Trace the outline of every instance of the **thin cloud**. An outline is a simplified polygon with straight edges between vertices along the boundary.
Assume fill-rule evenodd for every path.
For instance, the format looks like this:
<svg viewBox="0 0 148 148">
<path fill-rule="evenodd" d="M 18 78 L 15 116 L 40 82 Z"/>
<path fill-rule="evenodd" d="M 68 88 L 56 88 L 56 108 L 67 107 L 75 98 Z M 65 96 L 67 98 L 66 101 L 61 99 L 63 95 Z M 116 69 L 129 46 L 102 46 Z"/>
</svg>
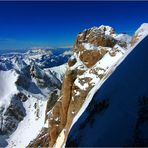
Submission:
<svg viewBox="0 0 148 148">
<path fill-rule="evenodd" d="M 15 42 L 16 40 L 12 38 L 0 38 L 0 42 Z"/>
</svg>

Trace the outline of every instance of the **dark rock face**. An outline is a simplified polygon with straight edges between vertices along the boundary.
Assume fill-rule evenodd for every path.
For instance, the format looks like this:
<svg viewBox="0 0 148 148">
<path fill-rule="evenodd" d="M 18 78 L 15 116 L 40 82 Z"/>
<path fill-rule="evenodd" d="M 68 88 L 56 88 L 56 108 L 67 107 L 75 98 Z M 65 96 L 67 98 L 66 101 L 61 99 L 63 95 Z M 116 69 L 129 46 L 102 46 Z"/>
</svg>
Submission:
<svg viewBox="0 0 148 148">
<path fill-rule="evenodd" d="M 148 61 L 147 57 L 148 51 L 148 36 L 142 41 L 137 46 L 126 58 L 117 68 L 115 71 L 105 82 L 94 95 L 90 103 L 84 112 L 72 128 L 69 134 L 67 142 L 65 147 L 106 147 L 110 146 L 114 147 L 133 146 L 143 146 L 147 147 L 148 145 L 148 99 L 148 71 L 146 67 L 148 67 Z M 102 109 L 97 110 L 102 102 Z M 104 104 L 102 101 L 105 100 Z M 96 106 L 98 108 L 95 110 Z"/>
<path fill-rule="evenodd" d="M 49 72 L 50 76 L 49 76 L 38 67 L 37 65 L 33 64 L 30 69 L 30 74 L 35 80 L 36 78 L 37 84 L 38 86 L 42 88 L 51 87 L 59 88 L 61 87 L 61 83 L 60 80 L 58 80 L 54 74 L 49 70 Z"/>
<path fill-rule="evenodd" d="M 11 134 L 15 131 L 17 127 L 19 122 L 22 121 L 26 114 L 26 113 L 21 100 L 22 99 L 27 99 L 26 95 L 25 98 L 24 97 L 21 93 L 21 97 L 20 94 L 17 95 L 15 95 L 11 100 L 11 102 L 9 106 L 4 114 L 2 118 L 3 118 L 2 120 L 1 127 L 1 131 L 3 135 L 7 135 Z"/>
<path fill-rule="evenodd" d="M 43 89 L 44 88 L 51 88 L 49 87 L 59 88 L 59 89 L 61 88 L 61 84 L 60 80 L 56 77 L 56 75 L 49 70 L 49 75 L 48 75 L 38 66 L 34 63 L 33 63 L 29 66 L 25 67 L 22 71 L 23 72 L 19 72 L 18 81 L 17 79 L 16 84 L 19 88 L 24 89 L 27 91 L 37 94 L 37 93 L 41 93 L 39 89 L 39 88 Z M 37 83 L 35 84 L 32 80 L 32 78 L 36 80 Z"/>
<path fill-rule="evenodd" d="M 29 79 L 23 74 L 21 75 L 19 75 L 17 82 L 16 80 L 16 84 L 18 87 L 22 87 L 26 90 L 30 90 L 29 89 L 31 83 Z M 25 82 L 25 83 L 24 84 L 24 82 Z"/>
<path fill-rule="evenodd" d="M 48 112 L 50 111 L 57 101 L 59 96 L 58 94 L 58 90 L 54 90 L 50 95 L 48 100 L 47 103 L 45 114 L 45 123 L 48 118 Z"/>
<path fill-rule="evenodd" d="M 28 100 L 27 96 L 23 93 L 22 92 L 18 92 L 20 93 L 16 94 L 16 97 L 22 102 L 24 102 Z"/>
<path fill-rule="evenodd" d="M 70 67 L 74 65 L 76 63 L 76 59 L 69 59 L 68 64 Z"/>
</svg>

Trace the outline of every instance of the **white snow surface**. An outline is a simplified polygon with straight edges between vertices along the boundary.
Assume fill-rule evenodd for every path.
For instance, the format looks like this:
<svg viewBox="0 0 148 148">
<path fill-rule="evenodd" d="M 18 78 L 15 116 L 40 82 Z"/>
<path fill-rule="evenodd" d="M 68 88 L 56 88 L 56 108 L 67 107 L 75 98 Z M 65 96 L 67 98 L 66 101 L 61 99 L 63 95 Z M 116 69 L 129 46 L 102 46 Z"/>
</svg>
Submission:
<svg viewBox="0 0 148 148">
<path fill-rule="evenodd" d="M 92 73 L 92 71 L 91 73 L 92 69 L 97 69 L 95 70 L 99 73 L 97 74 L 105 74 L 112 73 L 112 70 L 109 69 L 111 68 L 119 62 L 123 56 L 124 54 L 124 49 L 122 49 L 119 45 L 115 45 L 115 47 L 119 49 L 119 51 L 118 53 L 117 51 L 115 56 L 111 56 L 108 51 L 107 53 L 106 53 L 103 58 L 96 63 L 93 67 L 89 69 L 80 76 L 78 76 L 74 83 L 74 84 L 82 90 L 87 90 L 85 89 L 89 87 L 89 84 L 88 83 L 84 83 L 83 86 L 79 81 L 79 79 L 85 78 L 90 77 L 88 78 L 92 78 L 92 79 L 90 83 L 94 85 L 96 85 L 100 80 L 99 76 L 98 78 L 97 75 Z M 78 65 L 77 63 L 76 65 Z"/>
<path fill-rule="evenodd" d="M 98 51 L 102 49 L 102 48 L 107 50 L 108 51 L 109 51 L 113 48 L 108 47 L 96 46 L 90 43 L 82 43 L 82 46 L 87 50 L 97 50 Z"/>
<path fill-rule="evenodd" d="M 136 34 L 137 34 L 142 37 L 147 36 L 148 34 L 148 23 L 143 23 L 140 27 L 136 32 Z"/>
<path fill-rule="evenodd" d="M 98 29 L 102 31 L 103 33 L 105 29 L 105 35 L 109 35 L 113 34 L 114 30 L 112 27 L 105 25 L 101 25 Z"/>
<path fill-rule="evenodd" d="M 135 48 L 136 46 L 136 45 L 144 39 L 148 34 L 148 23 L 143 23 L 135 33 L 136 34 L 134 35 L 138 37 L 138 40 L 134 46 Z"/>
<path fill-rule="evenodd" d="M 127 42 L 125 43 L 130 43 L 132 37 L 127 34 L 120 33 L 122 34 L 119 34 L 116 36 L 114 38 L 120 41 Z"/>
<path fill-rule="evenodd" d="M 16 130 L 10 137 L 7 141 L 8 141 L 8 145 L 7 148 L 23 148 L 27 146 L 39 133 L 44 124 L 45 116 L 46 103 L 47 101 L 40 98 L 34 98 L 33 96 L 29 96 L 31 97 L 23 104 L 26 110 L 27 115 L 26 116 L 19 124 Z M 37 109 L 35 109 L 35 104 L 36 106 Z"/>
<path fill-rule="evenodd" d="M 58 137 L 58 138 L 54 146 L 52 147 L 57 148 L 64 148 L 65 146 L 64 140 L 65 136 L 65 129 L 63 129 Z"/>
<path fill-rule="evenodd" d="M 12 96 L 18 92 L 17 88 L 15 84 L 16 81 L 18 77 L 18 75 L 14 70 L 10 70 L 8 71 L 0 71 L 0 108 L 3 107 L 5 109 L 9 106 L 11 99 Z"/>
<path fill-rule="evenodd" d="M 73 54 L 72 50 L 68 50 L 70 51 L 66 51 L 63 53 L 61 54 L 64 56 L 72 55 Z"/>
<path fill-rule="evenodd" d="M 82 43 L 82 45 L 83 45 L 85 49 L 90 50 L 97 50 L 98 48 L 92 44 L 88 43 Z"/>
<path fill-rule="evenodd" d="M 49 68 L 51 72 L 57 72 L 59 74 L 64 74 L 66 71 L 68 65 L 67 64 L 66 62 L 65 64 L 58 66 L 54 66 L 56 67 Z"/>
<path fill-rule="evenodd" d="M 58 66 L 53 67 L 45 70 L 48 74 L 48 70 L 49 70 L 54 74 L 56 74 L 56 76 L 61 82 L 62 80 L 62 78 L 65 73 L 68 66 L 66 62 L 65 64 Z"/>
</svg>

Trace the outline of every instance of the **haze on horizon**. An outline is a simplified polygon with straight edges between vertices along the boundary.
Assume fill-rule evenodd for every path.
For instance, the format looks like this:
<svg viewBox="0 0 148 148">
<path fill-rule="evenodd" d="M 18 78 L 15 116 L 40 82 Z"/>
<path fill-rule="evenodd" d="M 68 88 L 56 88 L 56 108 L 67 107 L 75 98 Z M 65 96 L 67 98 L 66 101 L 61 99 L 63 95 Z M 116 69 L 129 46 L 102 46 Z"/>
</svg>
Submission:
<svg viewBox="0 0 148 148">
<path fill-rule="evenodd" d="M 128 34 L 132 35 L 137 28 L 143 23 L 148 21 L 148 2 L 137 2 L 122 2 L 118 1 L 106 2 L 73 2 L 69 1 L 61 2 L 53 2 L 49 1 L 39 2 L 28 2 L 30 1 L 23 2 L 19 2 L 0 2 L 0 50 L 5 49 L 19 49 L 35 47 L 67 47 L 72 46 L 78 33 L 86 28 L 89 28 L 95 26 L 99 26 L 103 24 L 111 26 L 118 32 L 125 32 Z"/>
</svg>

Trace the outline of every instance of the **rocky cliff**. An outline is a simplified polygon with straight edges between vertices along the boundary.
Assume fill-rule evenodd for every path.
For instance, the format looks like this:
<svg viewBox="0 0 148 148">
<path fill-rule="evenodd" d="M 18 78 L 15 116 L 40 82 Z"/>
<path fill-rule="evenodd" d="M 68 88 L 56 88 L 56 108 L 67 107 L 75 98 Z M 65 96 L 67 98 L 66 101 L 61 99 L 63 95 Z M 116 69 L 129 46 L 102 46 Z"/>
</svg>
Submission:
<svg viewBox="0 0 148 148">
<path fill-rule="evenodd" d="M 57 147 L 62 146 L 66 140 L 71 126 L 74 118 L 77 114 L 81 108 L 84 102 L 86 102 L 86 98 L 89 94 L 90 90 L 96 85 L 101 82 L 101 80 L 106 78 L 110 74 L 114 71 L 114 66 L 123 58 L 125 53 L 129 48 L 129 43 L 131 39 L 130 36 L 126 35 L 126 41 L 125 38 L 125 34 L 117 34 L 114 29 L 108 26 L 103 26 L 103 25 L 99 27 L 95 27 L 85 30 L 77 35 L 76 41 L 73 47 L 73 52 L 75 53 L 71 57 L 68 62 L 68 67 L 64 77 L 64 79 L 60 96 L 53 109 L 48 112 L 49 130 L 49 143 L 50 147 L 56 146 Z"/>
</svg>

